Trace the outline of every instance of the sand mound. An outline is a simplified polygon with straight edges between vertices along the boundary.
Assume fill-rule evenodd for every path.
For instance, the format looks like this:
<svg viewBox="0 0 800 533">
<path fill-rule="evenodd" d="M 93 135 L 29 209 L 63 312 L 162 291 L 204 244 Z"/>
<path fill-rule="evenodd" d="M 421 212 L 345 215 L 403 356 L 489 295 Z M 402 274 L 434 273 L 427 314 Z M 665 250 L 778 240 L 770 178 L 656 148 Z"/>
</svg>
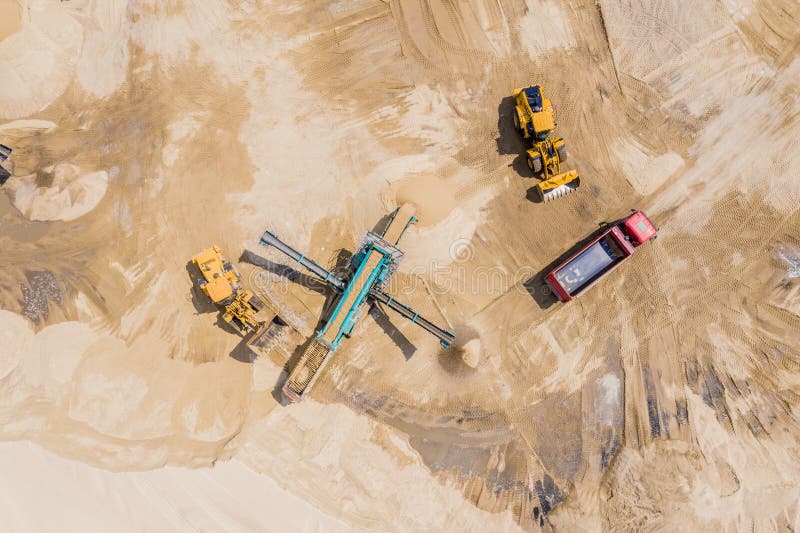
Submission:
<svg viewBox="0 0 800 533">
<path fill-rule="evenodd" d="M 393 182 L 391 188 L 397 204 L 411 203 L 416 206 L 420 226 L 431 226 L 445 219 L 456 206 L 456 202 L 451 189 L 445 182 L 436 175 L 428 174 L 421 174 Z"/>
<path fill-rule="evenodd" d="M 403 272 L 419 271 L 420 268 L 431 269 L 450 265 L 454 261 L 461 262 L 470 259 L 474 254 L 474 247 L 470 244 L 476 228 L 483 220 L 482 208 L 491 196 L 489 192 L 484 191 L 463 202 L 448 212 L 446 217 L 429 226 L 423 226 L 424 206 L 420 209 L 420 226 L 410 228 L 414 238 L 403 237 L 404 259 L 399 268 Z M 434 214 L 440 214 L 441 210 L 434 210 Z"/>
<path fill-rule="evenodd" d="M 37 446 L 22 442 L 0 443 L 0 464 L 6 485 L 19 487 L 12 502 L 7 502 L 17 511 L 4 514 L 5 531 L 59 531 L 70 528 L 64 524 L 86 524 L 76 529 L 86 531 L 207 531 L 209 523 L 229 532 L 254 531 L 254 524 L 270 524 L 270 531 L 308 531 L 345 532 L 353 530 L 346 524 L 318 510 L 311 504 L 283 489 L 273 479 L 255 473 L 238 461 L 220 462 L 212 469 L 167 468 L 144 472 L 110 472 L 59 457 Z M 187 486 L 203 487 L 202 492 L 185 490 Z M 112 502 L 106 497 L 110 492 L 115 495 Z M 31 502 L 31 507 L 23 507 L 23 502 Z M 45 506 L 49 510 L 45 513 L 39 511 Z M 262 501 L 269 501 L 271 505 L 262 505 Z M 146 507 L 149 512 L 139 512 Z"/>
<path fill-rule="evenodd" d="M 60 3 L 44 2 L 32 0 L 26 8 L 24 21 L 20 30 L 0 42 L 0 77 L 4 81 L 0 86 L 0 117 L 7 118 L 23 117 L 39 111 L 51 103 L 64 92 L 72 77 L 83 40 L 83 28 Z M 2 28 L 8 27 L 4 20 Z"/>
<path fill-rule="evenodd" d="M 481 342 L 479 338 L 475 338 L 465 344 L 462 349 L 462 361 L 471 368 L 477 368 L 480 361 L 481 353 Z"/>
<path fill-rule="evenodd" d="M 105 195 L 108 184 L 108 172 L 100 171 L 80 175 L 80 169 L 77 165 L 62 163 L 52 169 L 53 177 L 52 185 L 48 187 L 37 187 L 35 174 L 13 180 L 9 184 L 14 190 L 14 206 L 30 220 L 46 221 L 55 220 L 72 220 L 84 215 L 96 207 Z"/>
<path fill-rule="evenodd" d="M 51 121 L 35 119 L 28 119 L 26 120 L 16 120 L 0 125 L 0 132 L 7 134 L 9 133 L 17 135 L 22 133 L 29 134 L 38 130 L 43 130 L 47 132 L 51 131 L 57 127 L 55 123 Z"/>
</svg>

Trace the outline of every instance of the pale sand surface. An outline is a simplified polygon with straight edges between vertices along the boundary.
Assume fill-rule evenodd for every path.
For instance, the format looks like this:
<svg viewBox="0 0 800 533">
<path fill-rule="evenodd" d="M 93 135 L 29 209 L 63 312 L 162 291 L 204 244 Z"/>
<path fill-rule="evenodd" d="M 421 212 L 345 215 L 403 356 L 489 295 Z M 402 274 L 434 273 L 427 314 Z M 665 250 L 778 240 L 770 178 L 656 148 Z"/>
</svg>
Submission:
<svg viewBox="0 0 800 533">
<path fill-rule="evenodd" d="M 0 466 L 3 472 L 3 482 L 0 486 L 0 507 L 3 517 L 3 529 L 7 531 L 66 532 L 95 531 L 319 531 L 342 532 L 351 531 L 350 527 L 282 489 L 269 477 L 259 475 L 237 461 L 221 462 L 211 469 L 190 469 L 171 467 L 142 472 L 113 473 L 74 461 L 66 460 L 35 445 L 23 442 L 0 443 Z"/>
<path fill-rule="evenodd" d="M 0 141 L 15 149 L 5 166 L 12 174 L 0 190 L 0 435 L 1 511 L 19 530 L 212 531 L 533 531 L 800 530 L 800 179 L 800 5 L 788 0 L 716 2 L 585 0 L 359 0 L 352 2 L 99 1 L 0 0 Z M 266 228 L 331 269 L 399 202 L 414 202 L 420 219 L 400 241 L 405 257 L 389 289 L 428 318 L 457 332 L 451 349 L 399 317 L 370 312 L 341 346 L 304 404 L 285 406 L 275 398 L 288 368 L 330 304 L 330 296 L 293 274 L 275 275 L 239 257 L 247 249 L 283 266 L 289 261 L 256 243 Z M 254 360 L 193 285 L 187 261 L 213 243 L 238 262 L 247 284 L 293 327 L 269 354 Z M 576 302 L 555 305 L 540 284 L 548 265 L 597 228 L 633 209 L 642 208 L 660 228 L 659 237 Z M 556 105 L 557 127 L 583 180 L 578 192 L 546 206 L 532 202 L 522 143 L 512 128 L 510 91 L 539 82 Z"/>
</svg>

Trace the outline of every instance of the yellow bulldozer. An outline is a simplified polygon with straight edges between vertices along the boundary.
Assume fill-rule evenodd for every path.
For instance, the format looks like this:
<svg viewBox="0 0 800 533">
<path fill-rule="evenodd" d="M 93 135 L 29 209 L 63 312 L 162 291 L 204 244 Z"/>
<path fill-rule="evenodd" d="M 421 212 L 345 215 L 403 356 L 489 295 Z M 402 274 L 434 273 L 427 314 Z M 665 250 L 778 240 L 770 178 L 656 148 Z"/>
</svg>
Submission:
<svg viewBox="0 0 800 533">
<path fill-rule="evenodd" d="M 540 176 L 542 180 L 536 188 L 543 202 L 547 202 L 573 192 L 580 184 L 580 179 L 577 171 L 573 170 L 561 173 L 560 165 L 567 160 L 566 144 L 562 137 L 549 137 L 556 125 L 553 106 L 550 99 L 546 98 L 542 89 L 538 84 L 529 87 L 514 89 L 513 96 L 515 101 L 514 122 L 516 128 L 524 140 L 531 142 L 531 147 L 527 152 L 527 163 L 534 173 Z"/>
<path fill-rule="evenodd" d="M 232 325 L 240 334 L 245 335 L 262 327 L 264 323 L 256 318 L 256 314 L 263 308 L 263 303 L 251 292 L 241 286 L 240 276 L 235 266 L 223 255 L 222 250 L 215 245 L 192 258 L 192 263 L 196 265 L 203 277 L 199 284 L 200 289 L 215 304 L 224 308 L 222 319 L 227 323 Z"/>
</svg>

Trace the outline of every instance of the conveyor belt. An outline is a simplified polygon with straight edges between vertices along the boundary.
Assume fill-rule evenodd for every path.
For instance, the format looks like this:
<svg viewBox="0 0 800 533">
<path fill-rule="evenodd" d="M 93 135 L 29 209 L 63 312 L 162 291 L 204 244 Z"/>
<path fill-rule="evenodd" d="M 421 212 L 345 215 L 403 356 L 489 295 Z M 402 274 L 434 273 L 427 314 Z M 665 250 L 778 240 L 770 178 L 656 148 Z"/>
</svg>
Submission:
<svg viewBox="0 0 800 533">
<path fill-rule="evenodd" d="M 335 275 L 331 272 L 312 260 L 308 259 L 302 254 L 282 241 L 274 234 L 266 230 L 260 240 L 261 245 L 272 246 L 299 263 L 308 270 L 317 276 L 323 281 L 329 284 L 339 291 L 344 290 L 346 285 L 345 281 Z"/>
<path fill-rule="evenodd" d="M 284 243 L 268 230 L 261 237 L 261 244 L 274 247 L 299 263 L 315 275 L 342 293 L 328 322 L 302 354 L 283 387 L 284 394 L 296 402 L 309 391 L 320 372 L 330 359 L 344 335 L 349 335 L 355 322 L 360 317 L 359 310 L 371 298 L 381 302 L 418 325 L 438 338 L 444 346 L 449 346 L 455 338 L 453 334 L 436 326 L 405 305 L 396 301 L 380 289 L 380 282 L 388 279 L 401 253 L 394 247 L 407 229 L 416 219 L 414 205 L 404 204 L 395 210 L 387 227 L 379 239 L 365 239 L 362 250 L 366 253 L 366 258 L 356 253 L 355 260 L 360 262 L 353 276 L 347 282 Z"/>
<path fill-rule="evenodd" d="M 415 207 L 411 204 L 404 204 L 396 210 L 390 223 L 384 232 L 383 237 L 385 240 L 394 245 L 397 245 L 400 239 L 410 224 L 416 220 L 415 215 Z"/>
<path fill-rule="evenodd" d="M 445 347 L 449 347 L 451 343 L 455 340 L 455 335 L 448 331 L 442 329 L 437 326 L 418 314 L 411 308 L 399 302 L 387 294 L 381 291 L 373 290 L 370 294 L 372 298 L 384 304 L 388 307 L 410 320 L 438 338 Z"/>
<path fill-rule="evenodd" d="M 292 371 L 283 387 L 284 394 L 294 401 L 299 401 L 303 395 L 309 391 L 316 377 L 330 358 L 332 351 L 331 347 L 324 341 L 316 337 L 303 353 L 299 361 Z"/>
<path fill-rule="evenodd" d="M 322 333 L 323 338 L 333 346 L 337 346 L 340 337 L 339 332 L 350 313 L 356 311 L 355 307 L 364 302 L 363 291 L 369 291 L 368 284 L 374 280 L 374 274 L 384 258 L 382 254 L 376 250 L 371 250 L 355 273 L 353 278 L 343 294 L 340 301 L 337 305 L 330 320 L 326 325 Z"/>
</svg>

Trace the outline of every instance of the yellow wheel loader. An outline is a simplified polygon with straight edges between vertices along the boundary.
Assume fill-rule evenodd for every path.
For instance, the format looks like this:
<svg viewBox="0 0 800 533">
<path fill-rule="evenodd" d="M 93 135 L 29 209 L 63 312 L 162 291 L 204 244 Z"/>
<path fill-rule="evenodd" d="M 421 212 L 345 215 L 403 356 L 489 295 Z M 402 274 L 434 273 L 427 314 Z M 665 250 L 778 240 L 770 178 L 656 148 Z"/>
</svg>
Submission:
<svg viewBox="0 0 800 533">
<path fill-rule="evenodd" d="M 222 250 L 216 245 L 195 256 L 191 261 L 197 266 L 203 277 L 199 284 L 200 289 L 211 301 L 219 306 L 224 307 L 223 320 L 234 326 L 243 336 L 259 328 L 264 324 L 256 318 L 256 314 L 263 308 L 263 303 L 252 293 L 241 286 L 239 273 L 233 264 L 222 254 Z"/>
<path fill-rule="evenodd" d="M 571 170 L 562 173 L 560 166 L 567 158 L 566 144 L 562 138 L 549 138 L 534 143 L 531 149 L 527 150 L 527 161 L 528 165 L 534 173 L 540 176 L 542 180 L 536 187 L 541 199 L 545 203 L 575 191 L 580 186 L 580 178 L 577 171 Z"/>
<path fill-rule="evenodd" d="M 560 165 L 567 160 L 566 145 L 562 137 L 549 136 L 556 126 L 553 106 L 550 100 L 544 96 L 544 91 L 538 84 L 529 87 L 515 89 L 512 94 L 515 100 L 514 123 L 524 140 L 531 142 L 531 147 L 527 152 L 527 161 L 529 166 L 542 180 L 536 188 L 543 202 L 548 202 L 574 191 L 580 186 L 580 180 L 577 171 L 561 172 Z"/>
</svg>

